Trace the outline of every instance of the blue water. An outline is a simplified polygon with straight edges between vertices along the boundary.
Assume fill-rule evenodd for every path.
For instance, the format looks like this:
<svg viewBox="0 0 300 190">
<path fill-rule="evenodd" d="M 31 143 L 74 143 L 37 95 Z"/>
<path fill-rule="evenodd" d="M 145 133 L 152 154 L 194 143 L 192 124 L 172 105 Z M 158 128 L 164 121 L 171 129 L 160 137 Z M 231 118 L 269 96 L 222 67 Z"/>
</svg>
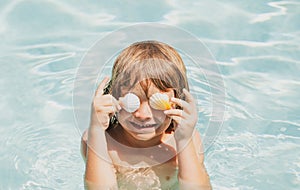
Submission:
<svg viewBox="0 0 300 190">
<path fill-rule="evenodd" d="M 210 50 L 216 61 L 224 80 L 226 96 L 224 121 L 221 132 L 215 142 L 205 153 L 205 162 L 214 189 L 243 189 L 247 190 L 258 189 L 300 189 L 300 59 L 300 1 L 231 1 L 227 0 L 217 1 L 145 1 L 138 3 L 134 1 L 85 2 L 76 0 L 69 1 L 49 0 L 42 1 L 34 0 L 1 0 L 0 5 L 0 85 L 1 93 L 0 100 L 1 118 L 0 137 L 0 189 L 83 189 L 84 164 L 80 154 L 80 137 L 73 113 L 72 96 L 76 71 L 83 57 L 90 47 L 100 38 L 120 28 L 141 22 L 153 22 L 177 26 L 191 33 L 201 40 Z M 209 92 L 201 88 L 202 84 L 195 80 L 195 93 L 203 98 L 200 102 L 203 107 L 210 106 Z M 210 113 L 204 109 L 201 120 L 205 124 Z"/>
</svg>

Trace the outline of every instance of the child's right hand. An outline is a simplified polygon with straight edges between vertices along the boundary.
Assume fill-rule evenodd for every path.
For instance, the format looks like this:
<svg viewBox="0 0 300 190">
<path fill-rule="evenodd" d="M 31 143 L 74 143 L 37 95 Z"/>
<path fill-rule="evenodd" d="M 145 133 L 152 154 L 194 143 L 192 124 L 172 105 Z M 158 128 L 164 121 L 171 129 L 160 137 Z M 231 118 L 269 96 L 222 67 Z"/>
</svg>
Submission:
<svg viewBox="0 0 300 190">
<path fill-rule="evenodd" d="M 90 126 L 91 128 L 100 127 L 104 130 L 105 130 L 109 127 L 110 117 L 113 114 L 117 111 L 119 111 L 121 108 L 118 101 L 111 95 L 109 94 L 103 94 L 103 90 L 105 86 L 109 80 L 109 77 L 105 77 L 99 85 L 97 89 L 93 100 L 91 114 L 91 121 Z"/>
</svg>

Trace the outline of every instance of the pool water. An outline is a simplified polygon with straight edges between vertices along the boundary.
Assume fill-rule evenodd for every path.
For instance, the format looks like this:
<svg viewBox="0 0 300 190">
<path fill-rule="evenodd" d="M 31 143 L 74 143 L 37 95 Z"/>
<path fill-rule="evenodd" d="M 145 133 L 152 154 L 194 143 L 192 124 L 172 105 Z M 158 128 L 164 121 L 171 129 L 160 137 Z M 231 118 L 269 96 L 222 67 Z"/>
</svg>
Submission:
<svg viewBox="0 0 300 190">
<path fill-rule="evenodd" d="M 72 98 L 76 73 L 82 59 L 91 46 L 102 37 L 122 27 L 142 22 L 153 22 L 177 26 L 191 33 L 201 40 L 210 50 L 215 59 L 224 80 L 226 98 L 225 105 L 226 109 L 222 129 L 214 143 L 205 151 L 205 163 L 214 189 L 243 189 L 247 190 L 258 189 L 300 189 L 300 44 L 300 1 L 237 1 L 221 0 L 180 2 L 182 1 L 144 1 L 140 3 L 129 1 L 92 2 L 73 0 L 69 1 L 49 0 L 42 1 L 34 0 L 2 0 L 0 4 L 0 87 L 1 91 L 0 102 L 1 113 L 0 142 L 0 189 L 83 189 L 84 163 L 80 154 L 80 131 L 74 118 Z M 201 98 L 200 105 L 204 107 L 204 111 L 200 113 L 202 123 L 198 128 L 201 133 L 205 130 L 201 127 L 208 121 L 210 114 L 205 108 L 210 106 L 209 92 L 202 88 L 204 83 L 194 80 L 194 92 Z M 191 73 L 190 77 L 197 78 L 196 73 Z M 193 70 L 192 66 L 187 70 Z"/>
</svg>

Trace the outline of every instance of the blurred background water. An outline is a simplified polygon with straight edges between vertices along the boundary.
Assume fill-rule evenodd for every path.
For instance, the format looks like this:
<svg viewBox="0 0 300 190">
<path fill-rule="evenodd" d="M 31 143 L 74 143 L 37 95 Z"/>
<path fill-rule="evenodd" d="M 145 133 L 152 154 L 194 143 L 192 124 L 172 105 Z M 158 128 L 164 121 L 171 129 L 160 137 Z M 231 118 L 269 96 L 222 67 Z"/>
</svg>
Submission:
<svg viewBox="0 0 300 190">
<path fill-rule="evenodd" d="M 0 5 L 0 87 L 1 91 L 0 102 L 1 113 L 0 118 L 0 189 L 83 189 L 84 164 L 80 154 L 80 135 L 76 129 L 73 114 L 72 97 L 74 78 L 81 59 L 95 41 L 109 33 L 122 27 L 141 22 L 164 23 L 180 27 L 198 37 L 212 51 L 224 79 L 226 94 L 226 113 L 222 130 L 216 141 L 206 153 L 206 164 L 214 189 L 279 189 L 300 189 L 300 74 L 300 1 L 237 1 L 221 0 L 184 2 L 180 1 L 87 1 L 71 0 L 67 1 L 51 0 L 1 0 Z"/>
</svg>

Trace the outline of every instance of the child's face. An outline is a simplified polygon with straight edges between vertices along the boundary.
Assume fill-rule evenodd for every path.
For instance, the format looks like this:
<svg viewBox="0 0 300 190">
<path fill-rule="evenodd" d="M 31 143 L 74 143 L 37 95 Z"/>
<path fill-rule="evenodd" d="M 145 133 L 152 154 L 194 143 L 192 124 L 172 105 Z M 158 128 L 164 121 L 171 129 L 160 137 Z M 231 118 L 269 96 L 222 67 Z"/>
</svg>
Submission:
<svg viewBox="0 0 300 190">
<path fill-rule="evenodd" d="M 141 85 L 138 85 L 134 88 L 129 91 L 138 96 L 140 100 L 140 106 L 135 112 L 131 113 L 127 112 L 123 109 L 119 112 L 118 116 L 118 120 L 121 125 L 133 138 L 146 141 L 163 134 L 170 124 L 170 118 L 166 117 L 162 110 L 157 110 L 152 108 L 149 104 L 149 98 L 154 94 L 158 92 L 166 94 L 170 97 L 174 97 L 173 89 L 169 89 L 165 92 L 161 91 L 152 84 L 151 83 L 146 92 L 142 89 Z M 129 92 L 122 92 L 122 96 Z"/>
</svg>

